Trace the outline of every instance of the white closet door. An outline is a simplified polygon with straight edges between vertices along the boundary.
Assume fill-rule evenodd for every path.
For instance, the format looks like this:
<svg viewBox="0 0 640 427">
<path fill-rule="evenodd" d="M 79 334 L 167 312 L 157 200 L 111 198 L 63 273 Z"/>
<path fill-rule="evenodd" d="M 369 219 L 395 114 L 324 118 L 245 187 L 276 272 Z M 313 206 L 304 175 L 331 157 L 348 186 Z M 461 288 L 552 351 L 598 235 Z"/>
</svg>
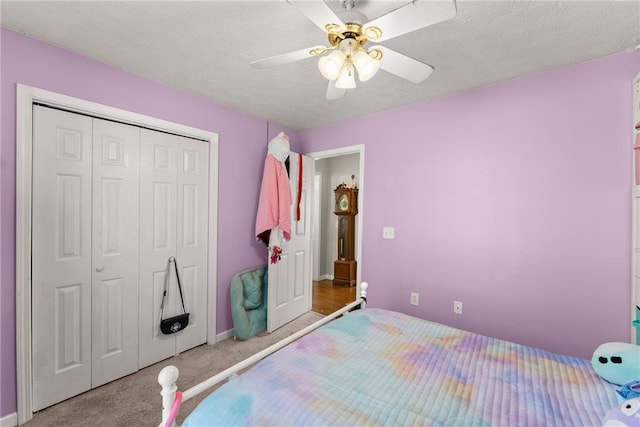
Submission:
<svg viewBox="0 0 640 427">
<path fill-rule="evenodd" d="M 206 320 L 207 316 L 208 250 L 208 220 L 209 144 L 188 138 L 175 136 L 178 143 L 177 247 L 176 256 L 180 270 L 182 286 L 185 293 L 185 303 L 187 311 L 190 312 L 189 327 L 176 335 L 178 353 L 206 342 L 207 329 Z M 176 308 L 181 308 L 178 300 Z"/>
<path fill-rule="evenodd" d="M 207 285 L 208 197 L 208 144 L 187 138 L 141 129 L 140 174 L 140 341 L 140 367 L 149 365 L 206 342 Z M 164 313 L 165 318 L 182 313 L 174 268 L 167 270 L 168 260 L 172 256 L 176 257 L 184 294 L 186 309 L 190 313 L 189 326 L 177 334 L 164 335 L 159 331 L 160 308 L 166 275 L 169 273 L 168 293 Z"/>
<path fill-rule="evenodd" d="M 179 352 L 206 342 L 207 292 L 209 144 L 199 141 L 44 107 L 34 107 L 33 144 L 33 180 L 32 329 L 34 410 L 38 410 L 133 372 L 140 368 L 172 356 Z M 170 255 L 177 258 L 190 318 L 189 328 L 177 334 L 164 336 L 159 329 L 161 299 Z M 172 269 L 165 315 L 169 317 L 179 313 L 176 275 Z"/>
<path fill-rule="evenodd" d="M 174 136 L 142 129 L 141 134 L 140 161 L 140 295 L 139 306 L 140 320 L 139 343 L 140 367 L 147 366 L 174 355 L 176 351 L 175 335 L 163 335 L 159 328 L 161 303 L 169 257 L 176 255 L 177 157 L 178 144 Z M 177 285 L 175 279 L 175 272 L 171 269 L 168 298 L 165 304 L 165 317 L 176 315 L 176 303 Z"/>
<path fill-rule="evenodd" d="M 32 311 L 33 409 L 38 410 L 91 388 L 91 152 L 92 118 L 41 107 L 33 106 L 33 176 L 32 259 Z"/>
<path fill-rule="evenodd" d="M 105 383 L 137 371 L 138 367 L 138 201 L 139 148 L 140 128 L 94 118 L 93 139 L 93 230 L 92 343 L 92 386 L 96 387 Z"/>
</svg>

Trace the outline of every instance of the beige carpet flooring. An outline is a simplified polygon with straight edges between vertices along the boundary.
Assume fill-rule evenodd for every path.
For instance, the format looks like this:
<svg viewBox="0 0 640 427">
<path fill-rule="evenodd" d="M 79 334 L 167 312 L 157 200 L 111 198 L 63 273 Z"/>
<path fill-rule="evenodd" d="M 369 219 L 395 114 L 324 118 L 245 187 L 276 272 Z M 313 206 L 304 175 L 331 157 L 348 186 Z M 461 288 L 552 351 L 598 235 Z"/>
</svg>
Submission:
<svg viewBox="0 0 640 427">
<path fill-rule="evenodd" d="M 135 373 L 82 394 L 36 413 L 33 419 L 24 425 L 29 427 L 62 426 L 68 427 L 83 426 L 128 426 L 158 426 L 161 421 L 162 406 L 161 389 L 157 381 L 158 374 L 163 367 L 170 365 L 178 367 L 180 374 L 178 381 L 179 390 L 185 390 L 313 323 L 324 316 L 309 312 L 270 334 L 263 334 L 246 341 L 236 341 L 232 338 L 213 345 L 203 345 L 166 360 L 145 368 Z M 204 392 L 183 404 L 178 419 L 180 423 L 209 392 Z"/>
</svg>

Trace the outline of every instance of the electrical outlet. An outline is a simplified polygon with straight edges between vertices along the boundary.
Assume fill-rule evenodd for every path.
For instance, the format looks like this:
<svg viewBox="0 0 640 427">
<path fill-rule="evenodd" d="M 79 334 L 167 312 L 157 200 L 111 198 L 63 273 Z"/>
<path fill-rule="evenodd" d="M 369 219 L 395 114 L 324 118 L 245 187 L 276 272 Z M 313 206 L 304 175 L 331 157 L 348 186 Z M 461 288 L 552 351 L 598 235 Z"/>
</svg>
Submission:
<svg viewBox="0 0 640 427">
<path fill-rule="evenodd" d="M 454 313 L 457 314 L 462 315 L 463 311 L 463 303 L 460 301 L 456 301 L 458 300 L 454 301 Z"/>
<path fill-rule="evenodd" d="M 417 306 L 419 302 L 419 294 L 414 292 L 412 292 L 410 298 L 410 304 L 413 305 Z"/>
<path fill-rule="evenodd" d="M 383 239 L 394 239 L 395 229 L 392 227 L 383 227 Z"/>
</svg>

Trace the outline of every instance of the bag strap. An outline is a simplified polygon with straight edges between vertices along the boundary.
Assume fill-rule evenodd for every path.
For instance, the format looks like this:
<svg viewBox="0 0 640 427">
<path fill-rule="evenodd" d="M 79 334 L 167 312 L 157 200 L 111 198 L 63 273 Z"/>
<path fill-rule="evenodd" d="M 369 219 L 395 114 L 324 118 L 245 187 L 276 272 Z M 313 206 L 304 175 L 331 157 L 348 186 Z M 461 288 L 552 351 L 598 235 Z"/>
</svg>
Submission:
<svg viewBox="0 0 640 427">
<path fill-rule="evenodd" d="M 162 299 L 161 304 L 161 313 L 160 320 L 163 320 L 163 314 L 165 301 L 167 293 L 170 276 L 170 265 L 173 261 L 176 274 L 177 282 L 183 309 L 183 313 L 186 313 L 186 309 L 185 307 L 183 293 L 180 280 L 176 259 L 172 256 L 173 257 L 169 257 L 167 267 L 167 273 L 165 277 L 165 281 Z"/>
<path fill-rule="evenodd" d="M 175 269 L 177 281 L 178 286 L 180 294 L 182 306 L 183 308 L 183 313 L 187 313 L 185 306 L 183 295 L 182 287 L 181 286 L 180 277 L 178 271 L 177 262 L 175 258 L 174 257 L 170 257 L 169 262 L 173 261 Z"/>
</svg>

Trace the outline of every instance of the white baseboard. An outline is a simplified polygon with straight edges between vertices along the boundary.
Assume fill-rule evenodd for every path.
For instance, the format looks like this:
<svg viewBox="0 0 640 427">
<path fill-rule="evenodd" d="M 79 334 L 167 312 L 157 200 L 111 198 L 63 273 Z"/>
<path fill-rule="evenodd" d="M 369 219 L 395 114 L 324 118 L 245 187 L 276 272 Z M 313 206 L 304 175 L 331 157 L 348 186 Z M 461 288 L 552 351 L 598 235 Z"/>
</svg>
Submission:
<svg viewBox="0 0 640 427">
<path fill-rule="evenodd" d="M 16 427 L 17 425 L 17 413 L 13 413 L 8 415 L 1 418 L 0 419 L 0 427 Z"/>
<path fill-rule="evenodd" d="M 320 276 L 319 280 L 333 280 L 334 276 L 330 274 L 325 274 Z"/>
<path fill-rule="evenodd" d="M 220 342 L 226 339 L 234 337 L 234 333 L 233 329 L 230 329 L 228 330 L 216 335 L 216 343 L 219 342 Z M 0 426 L 0 427 L 4 427 L 2 426 Z"/>
</svg>

